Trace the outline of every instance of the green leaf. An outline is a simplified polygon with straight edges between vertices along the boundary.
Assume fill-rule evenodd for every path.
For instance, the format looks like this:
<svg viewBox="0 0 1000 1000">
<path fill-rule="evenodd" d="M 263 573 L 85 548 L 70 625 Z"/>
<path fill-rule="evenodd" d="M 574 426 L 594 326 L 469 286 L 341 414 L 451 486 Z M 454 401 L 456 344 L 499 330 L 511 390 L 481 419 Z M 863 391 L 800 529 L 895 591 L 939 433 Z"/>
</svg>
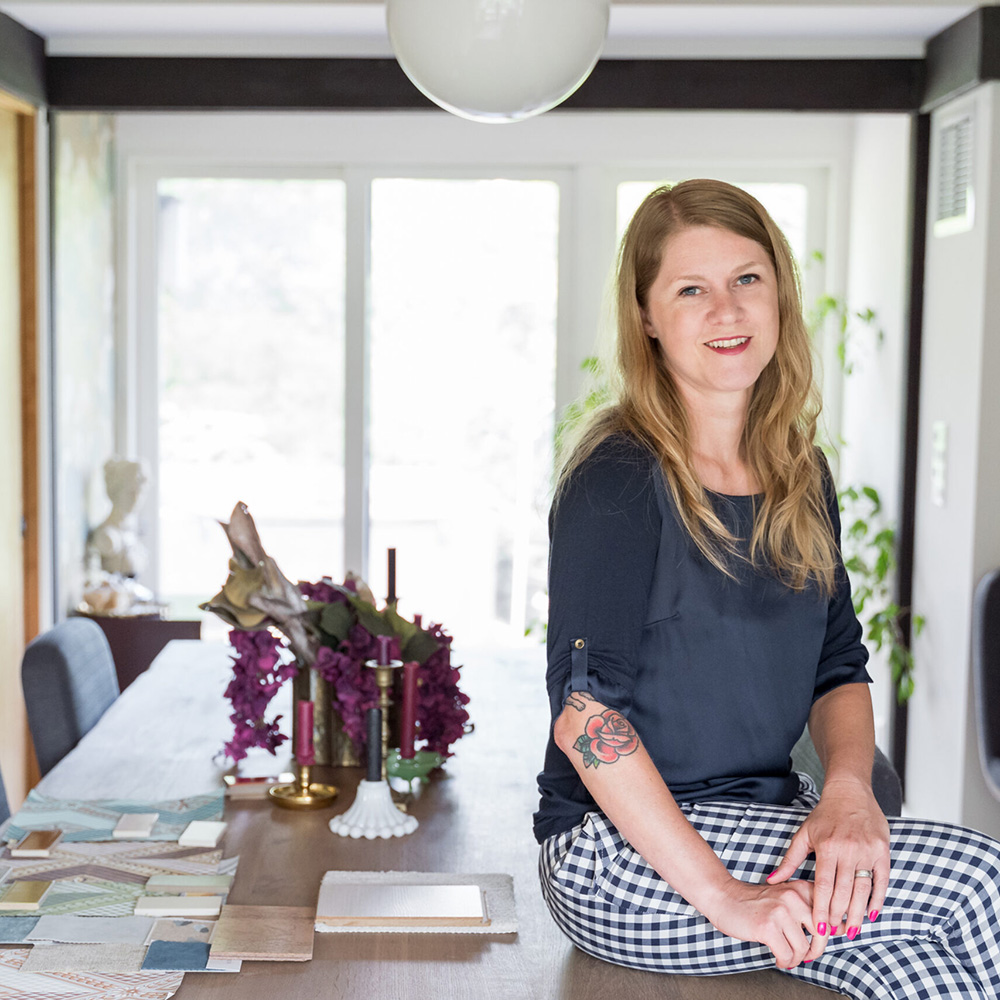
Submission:
<svg viewBox="0 0 1000 1000">
<path fill-rule="evenodd" d="M 338 644 L 346 639 L 357 618 L 350 604 L 342 602 L 323 604 L 319 619 L 320 628 L 332 638 Z"/>
<path fill-rule="evenodd" d="M 914 615 L 911 620 L 913 631 L 915 636 L 919 636 L 922 632 L 926 622 L 924 616 L 920 615 Z"/>
<path fill-rule="evenodd" d="M 372 635 L 394 635 L 393 630 L 382 613 L 366 601 L 353 594 L 348 599 L 357 615 L 358 622 Z"/>
<path fill-rule="evenodd" d="M 881 502 L 879 493 L 875 488 L 869 485 L 864 485 L 862 488 L 862 492 L 872 503 L 874 508 L 872 512 L 873 514 L 877 514 L 881 509 Z"/>
<path fill-rule="evenodd" d="M 891 556 L 890 552 L 883 550 L 879 554 L 874 567 L 874 573 L 876 580 L 880 581 L 884 580 L 887 573 L 890 567 Z"/>
</svg>

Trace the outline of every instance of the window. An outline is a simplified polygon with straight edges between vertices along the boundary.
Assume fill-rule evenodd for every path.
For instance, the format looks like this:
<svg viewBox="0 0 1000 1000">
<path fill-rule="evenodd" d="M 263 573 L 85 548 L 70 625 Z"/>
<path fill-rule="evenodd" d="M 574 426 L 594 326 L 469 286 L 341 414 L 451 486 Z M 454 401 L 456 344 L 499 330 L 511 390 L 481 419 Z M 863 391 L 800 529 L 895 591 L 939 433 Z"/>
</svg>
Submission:
<svg viewBox="0 0 1000 1000">
<path fill-rule="evenodd" d="M 154 470 L 142 526 L 152 554 L 153 585 L 175 615 L 188 614 L 219 587 L 229 551 L 219 526 L 237 500 L 248 502 L 267 548 L 292 580 L 357 571 L 384 598 L 387 547 L 396 548 L 400 612 L 442 621 L 467 647 L 517 641 L 545 620 L 546 517 L 552 486 L 552 446 L 557 416 L 582 389 L 581 361 L 595 352 L 620 224 L 659 177 L 716 176 L 744 184 L 775 212 L 798 254 L 825 248 L 829 167 L 815 165 L 821 154 L 836 162 L 848 130 L 835 116 L 652 116 L 554 116 L 508 128 L 486 128 L 441 115 L 122 116 L 117 120 L 125 223 L 123 273 L 134 274 L 124 290 L 120 450 L 148 458 Z M 686 146 L 698 145 L 702 125 L 704 162 L 677 158 L 677 128 L 656 128 L 659 117 L 684 124 Z M 809 168 L 778 166 L 791 145 L 811 149 Z M 723 134 L 742 149 L 737 167 L 711 144 Z M 626 168 L 608 158 L 633 157 Z"/>
</svg>

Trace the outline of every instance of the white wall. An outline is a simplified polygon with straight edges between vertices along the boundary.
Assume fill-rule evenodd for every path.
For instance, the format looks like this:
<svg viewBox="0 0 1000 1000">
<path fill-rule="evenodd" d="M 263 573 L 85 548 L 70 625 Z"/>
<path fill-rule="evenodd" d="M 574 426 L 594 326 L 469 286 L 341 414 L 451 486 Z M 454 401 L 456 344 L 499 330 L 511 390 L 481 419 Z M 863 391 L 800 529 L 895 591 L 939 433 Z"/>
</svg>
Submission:
<svg viewBox="0 0 1000 1000">
<path fill-rule="evenodd" d="M 867 115 L 856 118 L 852 165 L 846 301 L 853 313 L 870 308 L 876 313 L 876 326 L 853 322 L 847 353 L 853 372 L 843 382 L 839 486 L 865 484 L 874 486 L 882 497 L 885 522 L 897 526 L 900 495 L 907 277 L 905 240 L 907 233 L 910 118 L 902 115 Z M 889 746 L 888 727 L 892 686 L 885 655 L 874 654 L 868 668 L 872 676 L 878 744 L 884 749 Z M 881 345 L 876 341 L 876 327 L 885 334 Z"/>
<path fill-rule="evenodd" d="M 1000 158 L 1000 133 L 997 123 L 999 85 L 986 84 L 939 109 L 932 117 L 930 212 L 934 213 L 934 192 L 937 181 L 937 126 L 967 108 L 974 113 L 974 161 L 975 221 L 970 231 L 944 236 L 928 234 L 918 456 L 914 608 L 928 619 L 926 629 L 914 644 L 916 690 L 911 702 L 907 776 L 908 804 L 913 813 L 974 826 L 1000 836 L 1000 806 L 987 791 L 978 763 L 971 677 L 971 623 L 974 588 L 984 572 L 1000 564 L 1000 523 L 996 512 L 1000 486 L 996 460 L 1000 451 L 1000 347 L 996 315 L 1000 314 L 1000 292 L 994 279 L 1000 264 L 1000 215 L 994 207 L 998 186 L 992 175 Z M 946 423 L 948 442 L 944 505 L 932 500 L 932 434 L 936 422 Z"/>
</svg>

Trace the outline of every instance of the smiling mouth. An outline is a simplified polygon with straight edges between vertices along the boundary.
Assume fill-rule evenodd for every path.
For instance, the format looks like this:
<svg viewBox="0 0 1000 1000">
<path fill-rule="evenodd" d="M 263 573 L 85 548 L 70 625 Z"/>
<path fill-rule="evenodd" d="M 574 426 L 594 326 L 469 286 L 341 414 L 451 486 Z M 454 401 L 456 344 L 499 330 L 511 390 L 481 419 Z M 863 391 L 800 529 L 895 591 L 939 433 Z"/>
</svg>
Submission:
<svg viewBox="0 0 1000 1000">
<path fill-rule="evenodd" d="M 723 339 L 707 342 L 706 346 L 715 349 L 730 349 L 742 346 L 749 341 L 750 337 L 735 337 L 737 338 Z"/>
</svg>

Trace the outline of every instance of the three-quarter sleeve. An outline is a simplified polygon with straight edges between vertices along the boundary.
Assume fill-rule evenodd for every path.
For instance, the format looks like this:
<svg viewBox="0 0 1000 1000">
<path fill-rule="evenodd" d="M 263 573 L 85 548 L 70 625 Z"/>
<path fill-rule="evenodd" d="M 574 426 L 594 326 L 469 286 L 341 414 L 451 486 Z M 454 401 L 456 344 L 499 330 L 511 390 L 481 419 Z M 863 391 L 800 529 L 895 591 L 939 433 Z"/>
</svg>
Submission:
<svg viewBox="0 0 1000 1000">
<path fill-rule="evenodd" d="M 829 468 L 824 467 L 824 485 L 829 513 L 838 550 L 838 562 L 836 574 L 836 587 L 829 604 L 825 637 L 817 670 L 813 698 L 814 702 L 838 686 L 848 683 L 871 683 L 871 678 L 866 669 L 868 652 L 862 641 L 863 630 L 854 610 L 849 579 L 840 554 L 841 540 L 841 524 L 836 491 Z"/>
<path fill-rule="evenodd" d="M 654 572 L 661 526 L 653 479 L 654 459 L 644 448 L 618 434 L 602 442 L 565 483 L 550 516 L 548 659 L 547 684 L 553 715 L 560 713 L 566 698 L 573 690 L 586 690 L 600 702 L 627 714 L 631 705 L 639 643 Z"/>
</svg>

